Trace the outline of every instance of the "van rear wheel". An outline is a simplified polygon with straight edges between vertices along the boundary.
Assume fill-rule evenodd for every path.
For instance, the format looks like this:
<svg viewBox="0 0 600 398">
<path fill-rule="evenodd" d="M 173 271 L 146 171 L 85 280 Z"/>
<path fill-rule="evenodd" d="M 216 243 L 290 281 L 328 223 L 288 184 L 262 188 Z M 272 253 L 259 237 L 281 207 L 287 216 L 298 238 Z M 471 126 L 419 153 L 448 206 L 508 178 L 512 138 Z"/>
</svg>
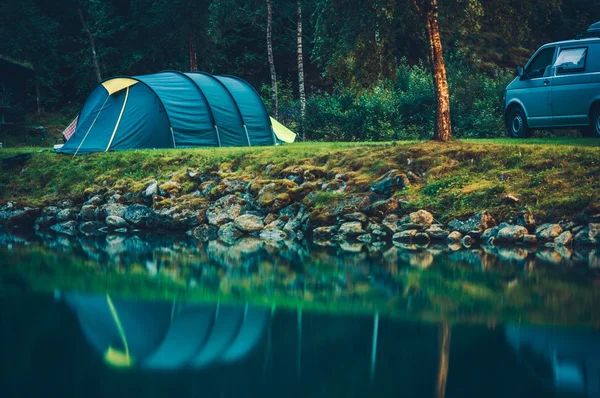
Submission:
<svg viewBox="0 0 600 398">
<path fill-rule="evenodd" d="M 582 136 L 587 137 L 591 137 L 600 138 L 600 106 L 596 106 L 592 111 L 590 121 L 591 121 L 591 125 L 587 127 L 581 129 Z"/>
<path fill-rule="evenodd" d="M 528 127 L 525 115 L 521 108 L 516 107 L 511 110 L 507 119 L 507 135 L 512 138 L 529 138 L 532 134 L 532 130 Z"/>
</svg>

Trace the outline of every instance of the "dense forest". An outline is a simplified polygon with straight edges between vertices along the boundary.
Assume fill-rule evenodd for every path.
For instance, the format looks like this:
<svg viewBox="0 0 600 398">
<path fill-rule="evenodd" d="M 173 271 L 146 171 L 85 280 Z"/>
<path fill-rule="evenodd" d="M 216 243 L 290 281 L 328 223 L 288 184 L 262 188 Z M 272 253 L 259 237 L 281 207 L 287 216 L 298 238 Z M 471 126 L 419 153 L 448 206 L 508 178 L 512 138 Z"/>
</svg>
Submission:
<svg viewBox="0 0 600 398">
<path fill-rule="evenodd" d="M 40 109 L 74 118 L 91 89 L 101 80 L 116 75 L 140 75 L 168 69 L 205 71 L 216 74 L 232 74 L 244 78 L 258 89 L 273 114 L 309 139 L 356 140 L 385 140 L 429 137 L 435 127 L 436 99 L 430 68 L 431 56 L 425 20 L 417 0 L 244 0 L 0 0 L 0 55 L 30 63 L 36 71 L 36 79 L 29 89 L 32 105 L 39 93 Z M 458 137 L 502 135 L 501 100 L 504 88 L 513 76 L 514 67 L 523 64 L 537 47 L 546 42 L 572 38 L 600 19 L 599 0 L 439 0 L 439 28 L 448 76 L 453 133 Z"/>
</svg>

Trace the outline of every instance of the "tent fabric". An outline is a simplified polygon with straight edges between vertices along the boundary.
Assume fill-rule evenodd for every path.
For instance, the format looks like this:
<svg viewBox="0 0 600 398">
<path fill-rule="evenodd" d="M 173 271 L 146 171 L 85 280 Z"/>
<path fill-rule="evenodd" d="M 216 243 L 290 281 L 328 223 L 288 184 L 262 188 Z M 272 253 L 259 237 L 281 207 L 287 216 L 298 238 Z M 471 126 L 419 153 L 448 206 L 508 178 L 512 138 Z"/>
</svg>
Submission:
<svg viewBox="0 0 600 398">
<path fill-rule="evenodd" d="M 107 80 L 94 89 L 84 104 L 73 136 L 58 152 L 73 154 L 134 149 L 275 145 L 281 142 L 289 142 L 291 135 L 286 135 L 286 139 L 279 138 L 275 135 L 268 112 L 256 90 L 244 80 L 231 76 L 214 76 L 201 72 L 182 73 L 177 71 L 165 71 L 157 74 L 132 77 L 118 77 Z"/>
<path fill-rule="evenodd" d="M 174 370 L 184 368 L 193 368 L 197 369 L 219 363 L 230 363 L 241 359 L 250 353 L 262 338 L 271 313 L 270 309 L 245 306 L 226 306 L 218 304 L 163 302 L 141 302 L 112 298 L 108 295 L 97 295 L 74 293 L 66 293 L 64 297 L 67 304 L 76 314 L 84 336 L 94 351 L 103 356 L 108 364 L 120 367 L 140 367 L 146 369 Z"/>
<path fill-rule="evenodd" d="M 290 130 L 285 126 L 275 119 L 271 117 L 270 119 L 272 124 L 273 131 L 277 139 L 283 142 L 290 143 L 294 143 L 296 136 L 296 134 Z"/>
</svg>

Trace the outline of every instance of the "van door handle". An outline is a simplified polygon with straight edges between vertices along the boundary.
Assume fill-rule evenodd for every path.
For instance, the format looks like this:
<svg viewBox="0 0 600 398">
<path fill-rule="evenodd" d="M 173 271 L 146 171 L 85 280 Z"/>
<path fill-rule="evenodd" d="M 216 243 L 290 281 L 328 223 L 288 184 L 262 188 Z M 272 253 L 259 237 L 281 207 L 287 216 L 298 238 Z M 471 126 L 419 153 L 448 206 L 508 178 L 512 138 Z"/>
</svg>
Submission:
<svg viewBox="0 0 600 398">
<path fill-rule="evenodd" d="M 550 80 L 549 79 L 545 79 L 547 80 L 544 80 L 543 84 L 545 85 L 549 85 L 550 84 Z"/>
</svg>

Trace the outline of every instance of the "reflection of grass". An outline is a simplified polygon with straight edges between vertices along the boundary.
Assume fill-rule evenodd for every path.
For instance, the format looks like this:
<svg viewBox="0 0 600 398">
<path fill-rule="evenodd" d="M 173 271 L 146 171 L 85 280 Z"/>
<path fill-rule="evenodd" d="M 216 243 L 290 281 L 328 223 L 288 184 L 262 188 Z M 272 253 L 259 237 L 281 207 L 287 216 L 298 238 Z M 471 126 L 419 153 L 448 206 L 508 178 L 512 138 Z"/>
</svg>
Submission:
<svg viewBox="0 0 600 398">
<path fill-rule="evenodd" d="M 231 273 L 207 263 L 198 271 L 189 266 L 162 268 L 157 276 L 150 276 L 140 264 L 103 267 L 92 261 L 82 261 L 67 253 L 54 253 L 34 247 L 10 251 L 0 250 L 0 280 L 4 289 L 11 283 L 33 291 L 50 293 L 55 290 L 105 293 L 139 299 L 174 299 L 209 302 L 217 301 L 292 308 L 302 307 L 308 310 L 337 313 L 371 313 L 376 311 L 396 317 L 435 322 L 522 322 L 540 324 L 565 324 L 600 327 L 600 312 L 596 306 L 600 301 L 600 291 L 587 282 L 577 283 L 563 280 L 564 275 L 549 268 L 536 267 L 532 275 L 514 277 L 514 268 L 507 266 L 495 268 L 488 272 L 483 272 L 460 262 L 448 263 L 439 262 L 425 270 L 415 267 L 404 267 L 392 277 L 404 289 L 392 297 L 377 288 L 378 281 L 370 279 L 362 269 L 330 264 L 327 260 L 306 263 L 302 274 L 264 261 L 257 273 Z"/>
</svg>

